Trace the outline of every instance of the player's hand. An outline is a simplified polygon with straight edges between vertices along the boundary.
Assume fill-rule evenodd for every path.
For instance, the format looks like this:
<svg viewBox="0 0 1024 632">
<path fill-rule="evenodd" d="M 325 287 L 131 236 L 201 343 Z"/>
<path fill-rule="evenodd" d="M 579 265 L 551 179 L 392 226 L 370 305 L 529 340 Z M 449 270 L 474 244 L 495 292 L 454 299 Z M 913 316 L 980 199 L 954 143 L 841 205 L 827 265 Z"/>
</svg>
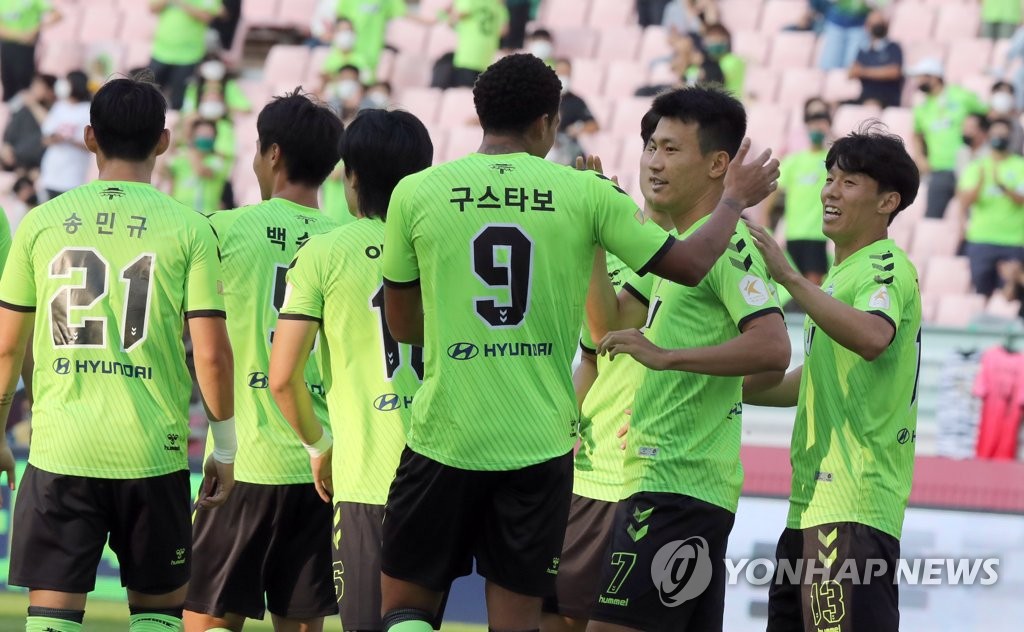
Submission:
<svg viewBox="0 0 1024 632">
<path fill-rule="evenodd" d="M 762 201 L 777 188 L 779 173 L 779 161 L 771 157 L 771 150 L 767 149 L 750 161 L 745 162 L 752 142 L 745 137 L 736 156 L 731 162 L 725 175 L 723 199 L 735 200 L 744 208 L 751 207 Z"/>
<path fill-rule="evenodd" d="M 595 171 L 596 173 L 604 175 L 602 162 L 599 156 L 593 155 L 588 155 L 586 156 L 577 156 L 575 164 L 575 169 L 582 171 Z M 617 176 L 608 176 L 618 187 L 619 181 Z"/>
<path fill-rule="evenodd" d="M 332 447 L 318 457 L 310 457 L 310 463 L 313 476 L 315 489 L 322 500 L 326 503 L 331 504 L 333 500 L 332 459 Z"/>
<path fill-rule="evenodd" d="M 653 344 L 637 329 L 609 332 L 602 340 L 598 347 L 598 355 L 608 354 L 610 361 L 620 354 L 627 354 L 645 366 L 655 370 L 664 370 L 667 366 L 667 359 L 665 350 Z"/>
<path fill-rule="evenodd" d="M 763 256 L 770 275 L 777 282 L 784 286 L 801 275 L 791 266 L 778 242 L 762 227 L 754 223 L 747 221 L 747 225 L 753 237 L 756 246 Z"/>
<path fill-rule="evenodd" d="M 204 509 L 209 509 L 222 505 L 227 499 L 234 486 L 233 464 L 227 464 L 216 461 L 211 453 L 204 465 L 204 479 L 198 506 Z"/>
<path fill-rule="evenodd" d="M 10 446 L 5 442 L 0 448 L 0 472 L 5 472 L 7 476 L 7 481 L 9 489 L 13 492 L 16 488 L 16 479 L 15 460 Z M 0 502 L 1 507 L 3 502 Z"/>
<path fill-rule="evenodd" d="M 627 421 L 617 430 L 616 437 L 622 440 L 620 443 L 620 450 L 626 450 L 628 441 L 627 436 L 630 427 L 631 419 L 631 409 L 627 409 L 624 411 L 627 416 Z"/>
</svg>

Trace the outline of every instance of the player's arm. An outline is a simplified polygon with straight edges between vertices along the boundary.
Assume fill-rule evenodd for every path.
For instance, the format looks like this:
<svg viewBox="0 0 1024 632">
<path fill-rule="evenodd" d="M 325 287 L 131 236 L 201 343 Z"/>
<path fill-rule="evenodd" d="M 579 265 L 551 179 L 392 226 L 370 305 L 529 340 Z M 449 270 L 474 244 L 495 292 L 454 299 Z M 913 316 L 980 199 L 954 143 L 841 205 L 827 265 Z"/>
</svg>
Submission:
<svg viewBox="0 0 1024 632">
<path fill-rule="evenodd" d="M 605 251 L 597 248 L 586 303 L 587 323 L 592 340 L 601 340 L 608 332 L 624 329 L 642 327 L 646 321 L 647 305 L 640 301 L 626 286 L 617 296 L 608 274 Z"/>
<path fill-rule="evenodd" d="M 392 336 L 397 342 L 420 346 L 424 346 L 424 320 L 421 288 L 419 283 L 409 286 L 400 286 L 385 281 L 384 288 L 384 300 L 387 325 Z"/>
<path fill-rule="evenodd" d="M 26 311 L 18 311 L 0 306 L 0 390 L 0 419 L 7 419 L 13 402 L 22 365 L 31 336 L 34 318 L 34 310 Z M 15 490 L 15 464 L 13 455 L 6 439 L 6 433 L 0 433 L 0 471 L 6 472 L 8 485 L 11 490 Z"/>
<path fill-rule="evenodd" d="M 573 375 L 573 383 L 577 401 L 578 409 L 582 408 L 582 404 L 590 390 L 598 375 L 598 368 L 596 358 L 596 351 L 589 349 L 583 348 L 581 344 L 581 361 Z"/>
<path fill-rule="evenodd" d="M 750 224 L 750 229 L 757 247 L 762 254 L 773 278 L 787 289 L 795 300 L 820 329 L 834 341 L 870 362 L 883 353 L 895 337 L 896 327 L 886 318 L 878 314 L 861 310 L 833 298 L 813 283 L 807 280 L 789 264 L 777 242 L 762 227 Z"/>
<path fill-rule="evenodd" d="M 382 260 L 385 318 L 391 335 L 398 342 L 419 346 L 424 346 L 424 324 L 423 303 L 418 258 L 413 243 L 413 238 L 408 216 L 413 201 L 409 200 L 415 192 L 418 180 L 415 175 L 402 180 L 395 188 L 389 206 L 385 228 L 385 246 Z"/>
<path fill-rule="evenodd" d="M 775 381 L 766 374 L 753 375 L 745 377 L 743 385 L 743 402 L 754 405 L 776 407 L 792 407 L 797 405 L 802 374 L 802 365 L 786 373 L 781 382 Z"/>
</svg>

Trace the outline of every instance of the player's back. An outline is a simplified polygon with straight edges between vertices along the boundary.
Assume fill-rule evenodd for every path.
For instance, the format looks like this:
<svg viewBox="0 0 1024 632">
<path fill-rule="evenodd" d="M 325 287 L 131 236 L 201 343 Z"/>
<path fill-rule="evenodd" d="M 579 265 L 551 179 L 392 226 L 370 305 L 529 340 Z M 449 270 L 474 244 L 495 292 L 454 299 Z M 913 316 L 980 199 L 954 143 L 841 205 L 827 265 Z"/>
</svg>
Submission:
<svg viewBox="0 0 1024 632">
<path fill-rule="evenodd" d="M 427 375 L 413 412 L 410 446 L 435 460 L 466 469 L 515 469 L 564 454 L 572 448 L 577 412 L 569 370 L 579 333 L 595 244 L 603 243 L 637 268 L 643 268 L 666 242 L 668 236 L 654 225 L 641 225 L 642 215 L 630 198 L 609 181 L 592 172 L 580 172 L 522 153 L 494 156 L 474 154 L 406 178 L 395 191 L 389 212 L 388 233 L 408 241 L 387 243 L 385 277 L 397 285 L 418 275 L 423 288 Z M 389 262 L 401 263 L 414 250 L 412 268 L 397 264 L 389 275 Z M 434 416 L 438 422 L 425 427 L 420 424 Z"/>
<path fill-rule="evenodd" d="M 338 223 L 313 209 L 279 198 L 273 198 L 260 204 L 212 214 L 210 220 L 219 237 L 224 283 L 224 299 L 228 316 L 228 328 L 235 354 L 235 415 L 238 422 L 239 452 L 236 458 L 235 474 L 236 480 L 261 484 L 292 484 L 312 482 L 308 455 L 275 404 L 268 387 L 270 349 L 279 312 L 285 300 L 286 274 L 298 250 L 312 237 L 337 227 Z M 305 379 L 311 391 L 318 418 L 326 420 L 327 414 L 318 355 L 315 351 L 306 368 Z"/>
<path fill-rule="evenodd" d="M 0 297 L 9 308 L 35 311 L 33 437 L 30 461 L 38 468 L 56 473 L 105 478 L 134 478 L 159 475 L 187 468 L 188 412 L 192 385 L 182 343 L 183 316 L 223 316 L 215 236 L 208 220 L 145 183 L 95 181 L 72 190 L 33 210 L 20 225 L 4 277 Z"/>
</svg>

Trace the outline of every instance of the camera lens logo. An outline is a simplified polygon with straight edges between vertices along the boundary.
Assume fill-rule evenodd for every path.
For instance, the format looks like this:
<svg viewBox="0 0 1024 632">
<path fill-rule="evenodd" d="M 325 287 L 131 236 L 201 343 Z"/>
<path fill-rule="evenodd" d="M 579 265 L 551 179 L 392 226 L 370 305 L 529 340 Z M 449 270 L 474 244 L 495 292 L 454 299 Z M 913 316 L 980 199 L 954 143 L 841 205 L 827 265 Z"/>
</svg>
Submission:
<svg viewBox="0 0 1024 632">
<path fill-rule="evenodd" d="M 712 577 L 712 565 L 707 541 L 703 537 L 696 536 L 668 543 L 657 552 L 652 563 L 651 572 L 652 581 L 658 589 L 661 602 L 667 607 L 676 607 L 701 595 L 709 587 Z"/>
<path fill-rule="evenodd" d="M 465 360 L 469 360 L 476 357 L 479 353 L 479 348 L 474 344 L 466 342 L 460 342 L 449 345 L 447 352 L 450 358 L 461 361 Z"/>
<path fill-rule="evenodd" d="M 55 373 L 59 375 L 66 375 L 70 373 L 70 360 L 67 358 L 60 357 L 62 358 L 58 358 L 54 361 L 52 366 Z"/>
<path fill-rule="evenodd" d="M 395 410 L 399 408 L 401 404 L 401 400 L 398 394 L 390 393 L 380 395 L 374 402 L 374 406 L 378 411 L 387 412 Z"/>
</svg>

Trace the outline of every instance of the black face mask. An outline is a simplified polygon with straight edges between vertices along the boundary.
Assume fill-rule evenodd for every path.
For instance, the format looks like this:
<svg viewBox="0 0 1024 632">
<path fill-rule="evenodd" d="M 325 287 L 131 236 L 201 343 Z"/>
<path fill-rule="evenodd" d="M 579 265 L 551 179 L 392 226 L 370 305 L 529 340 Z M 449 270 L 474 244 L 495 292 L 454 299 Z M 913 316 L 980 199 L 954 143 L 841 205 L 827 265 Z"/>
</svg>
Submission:
<svg viewBox="0 0 1024 632">
<path fill-rule="evenodd" d="M 993 150 L 1001 152 L 1005 152 L 1009 147 L 1009 137 L 998 136 L 1000 137 L 991 137 L 989 143 Z"/>
<path fill-rule="evenodd" d="M 878 24 L 872 26 L 870 30 L 871 35 L 877 39 L 882 39 L 886 37 L 888 32 L 888 26 L 883 24 Z"/>
<path fill-rule="evenodd" d="M 974 138 L 966 135 L 964 135 L 963 137 L 962 135 L 962 140 L 965 145 L 973 145 L 974 141 Z"/>
<path fill-rule="evenodd" d="M 29 206 L 37 206 L 39 203 L 37 195 L 33 193 L 25 202 Z"/>
</svg>

